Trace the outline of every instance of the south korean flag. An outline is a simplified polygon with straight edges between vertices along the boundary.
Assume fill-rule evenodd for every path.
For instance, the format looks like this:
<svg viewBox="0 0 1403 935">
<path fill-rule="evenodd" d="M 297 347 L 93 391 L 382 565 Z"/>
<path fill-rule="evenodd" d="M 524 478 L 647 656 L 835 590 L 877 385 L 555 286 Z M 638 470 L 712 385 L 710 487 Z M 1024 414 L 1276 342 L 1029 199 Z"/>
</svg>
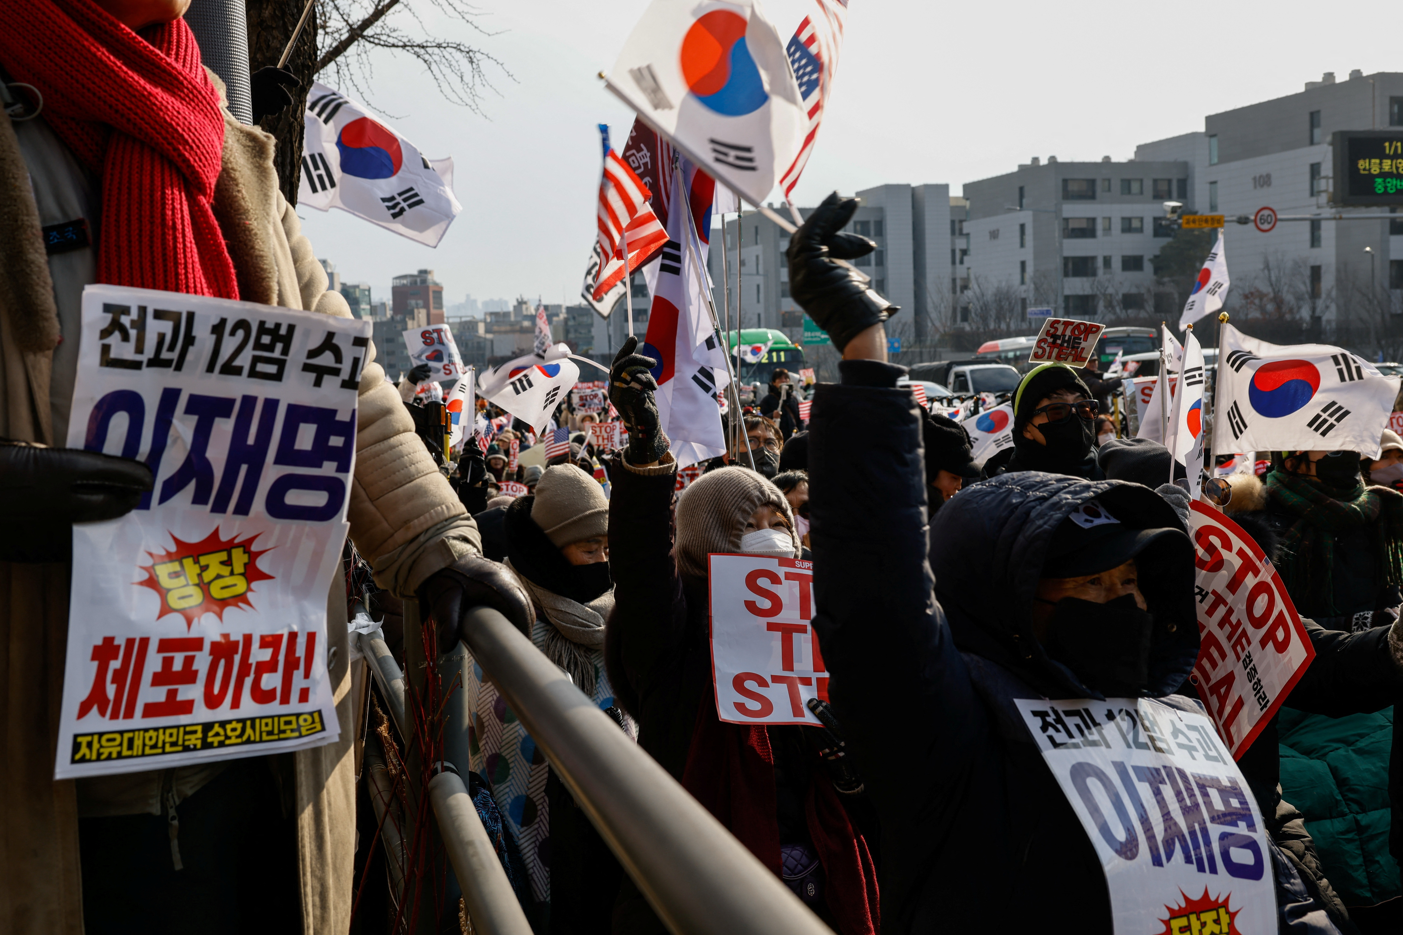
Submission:
<svg viewBox="0 0 1403 935">
<path fill-rule="evenodd" d="M 427 160 L 416 147 L 369 112 L 365 106 L 316 81 L 306 99 L 304 152 L 298 198 L 299 205 L 325 211 L 336 207 L 427 246 L 436 247 L 462 208 L 453 193 L 453 159 Z"/>
<path fill-rule="evenodd" d="M 580 379 L 578 366 L 569 359 L 569 346 L 563 342 L 549 348 L 544 355 L 528 354 L 483 372 L 478 383 L 478 395 L 532 426 L 537 436 L 541 435 L 556 408 Z"/>
<path fill-rule="evenodd" d="M 965 428 L 971 439 L 973 460 L 976 466 L 982 467 L 985 462 L 997 452 L 1013 446 L 1012 428 L 1014 419 L 1013 407 L 1008 403 L 960 420 L 960 424 Z"/>
<path fill-rule="evenodd" d="M 1247 451 L 1349 450 L 1373 459 L 1380 455 L 1382 431 L 1388 426 L 1393 403 L 1399 391 L 1399 377 L 1385 377 L 1367 361 L 1340 348 L 1326 345 L 1277 346 L 1245 336 L 1229 324 L 1223 326 L 1218 368 L 1213 447 L 1215 456 Z"/>
</svg>

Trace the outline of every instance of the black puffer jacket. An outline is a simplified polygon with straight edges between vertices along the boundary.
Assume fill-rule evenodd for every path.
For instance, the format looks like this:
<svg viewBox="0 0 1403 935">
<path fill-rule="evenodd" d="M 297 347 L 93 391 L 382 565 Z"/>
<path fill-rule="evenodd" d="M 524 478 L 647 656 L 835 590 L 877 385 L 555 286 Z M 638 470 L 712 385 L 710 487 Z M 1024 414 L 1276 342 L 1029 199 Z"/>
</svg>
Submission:
<svg viewBox="0 0 1403 935">
<path fill-rule="evenodd" d="M 931 537 L 936 543 L 930 566 L 926 561 L 926 501 L 918 414 L 910 394 L 893 386 L 900 368 L 865 362 L 843 362 L 844 385 L 820 385 L 813 410 L 810 463 L 817 629 L 831 674 L 830 693 L 881 821 L 884 931 L 1045 931 L 1047 909 L 1075 896 L 1085 932 L 1112 930 L 1105 879 L 1093 847 L 1030 738 L 1000 732 L 999 713 L 1007 699 L 980 695 L 992 681 L 1024 684 L 1027 698 L 1094 696 L 1064 667 L 1048 659 L 1025 625 L 1050 534 L 1079 503 L 1096 496 L 1126 524 L 1146 527 L 1179 526 L 1178 518 L 1161 498 L 1140 485 L 1031 473 L 1009 475 L 969 487 L 941 508 Z M 1198 651 L 1198 634 L 1192 606 L 1192 565 L 1186 538 L 1183 564 L 1158 576 L 1179 597 L 1162 599 L 1152 662 L 1155 694 L 1169 694 L 1185 680 Z M 849 440 L 856 429 L 882 446 L 854 458 Z"/>
</svg>

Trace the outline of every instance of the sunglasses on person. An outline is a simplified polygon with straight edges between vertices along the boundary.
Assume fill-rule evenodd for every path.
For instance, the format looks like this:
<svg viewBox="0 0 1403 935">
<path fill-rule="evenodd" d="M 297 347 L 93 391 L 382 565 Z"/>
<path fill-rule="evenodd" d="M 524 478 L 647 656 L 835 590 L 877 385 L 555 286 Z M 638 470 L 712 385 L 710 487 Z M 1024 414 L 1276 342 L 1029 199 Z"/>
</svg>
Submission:
<svg viewBox="0 0 1403 935">
<path fill-rule="evenodd" d="M 1062 402 L 1054 403 L 1035 409 L 1032 414 L 1033 418 L 1041 414 L 1047 415 L 1047 423 L 1052 424 L 1065 422 L 1075 415 L 1085 421 L 1093 421 L 1099 410 L 1099 403 L 1095 400 L 1083 400 L 1070 403 Z"/>
</svg>

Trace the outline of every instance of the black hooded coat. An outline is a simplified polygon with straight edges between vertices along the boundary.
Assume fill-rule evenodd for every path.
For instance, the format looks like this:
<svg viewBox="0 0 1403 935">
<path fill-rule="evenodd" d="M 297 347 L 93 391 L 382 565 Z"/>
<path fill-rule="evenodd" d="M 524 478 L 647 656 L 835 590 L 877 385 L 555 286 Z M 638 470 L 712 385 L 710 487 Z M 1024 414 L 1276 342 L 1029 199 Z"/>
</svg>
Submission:
<svg viewBox="0 0 1403 935">
<path fill-rule="evenodd" d="M 1094 497 L 1125 524 L 1139 528 L 1182 527 L 1169 504 L 1142 485 L 1027 472 L 1002 476 L 966 489 L 943 506 L 930 533 L 931 561 L 927 564 L 927 509 L 918 411 L 909 392 L 894 388 L 900 368 L 868 361 L 843 361 L 843 384 L 818 387 L 809 436 L 816 628 L 830 674 L 829 695 L 880 821 L 883 925 L 886 932 L 1047 931 L 1049 909 L 1076 905 L 1079 932 L 1112 932 L 1109 896 L 1101 864 L 1079 821 L 1024 726 L 1011 699 L 1101 697 L 1046 654 L 1028 627 L 1035 589 L 1052 533 L 1079 504 Z M 1156 620 L 1151 648 L 1150 694 L 1164 697 L 1184 683 L 1200 643 L 1192 601 L 1193 567 L 1190 554 L 1140 578 Z M 853 458 L 849 438 L 858 424 L 881 448 Z M 1165 702 L 1198 711 L 1196 704 L 1176 695 Z"/>
</svg>

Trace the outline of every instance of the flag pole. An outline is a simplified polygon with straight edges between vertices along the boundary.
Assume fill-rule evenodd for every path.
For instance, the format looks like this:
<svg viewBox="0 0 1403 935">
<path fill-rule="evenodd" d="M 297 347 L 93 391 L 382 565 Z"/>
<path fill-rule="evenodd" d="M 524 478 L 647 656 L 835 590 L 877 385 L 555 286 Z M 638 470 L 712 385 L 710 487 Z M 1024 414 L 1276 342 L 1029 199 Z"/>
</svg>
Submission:
<svg viewBox="0 0 1403 935">
<path fill-rule="evenodd" d="M 634 335 L 631 296 L 632 289 L 631 284 L 631 277 L 629 269 L 629 262 L 627 236 L 627 226 L 625 225 L 622 231 L 622 236 L 624 271 L 624 282 L 626 290 L 626 317 L 628 333 L 630 337 Z"/>
<path fill-rule="evenodd" d="M 1175 450 L 1178 438 L 1178 421 L 1181 416 L 1183 397 L 1176 393 L 1174 402 L 1172 424 L 1166 424 L 1165 437 L 1166 442 L 1173 440 L 1173 446 L 1167 445 L 1171 454 L 1168 483 L 1173 484 L 1174 480 L 1174 470 L 1177 459 Z M 1187 361 L 1187 346 L 1184 355 L 1181 359 L 1178 373 L 1179 383 L 1184 383 L 1184 367 Z M 1193 324 L 1185 325 L 1186 338 L 1193 330 Z"/>
<path fill-rule="evenodd" d="M 722 274 L 724 321 L 725 326 L 722 332 L 722 348 L 729 362 L 729 339 L 731 319 L 731 309 L 729 285 L 728 256 L 728 241 L 725 216 L 719 217 L 721 228 L 722 254 L 721 262 Z M 739 403 L 737 391 L 734 384 L 729 388 L 730 412 L 727 421 L 727 452 L 737 449 L 738 441 L 735 432 L 736 421 L 739 417 Z"/>
<path fill-rule="evenodd" d="M 291 37 L 281 55 L 276 67 L 281 69 L 285 67 L 314 7 L 314 0 L 307 0 L 304 9 Z"/>
<path fill-rule="evenodd" d="M 1162 320 L 1161 326 L 1160 371 L 1158 379 L 1161 423 L 1161 444 L 1168 439 L 1170 385 L 1168 357 L 1166 351 L 1165 337 L 1167 333 L 1167 325 Z"/>
</svg>

